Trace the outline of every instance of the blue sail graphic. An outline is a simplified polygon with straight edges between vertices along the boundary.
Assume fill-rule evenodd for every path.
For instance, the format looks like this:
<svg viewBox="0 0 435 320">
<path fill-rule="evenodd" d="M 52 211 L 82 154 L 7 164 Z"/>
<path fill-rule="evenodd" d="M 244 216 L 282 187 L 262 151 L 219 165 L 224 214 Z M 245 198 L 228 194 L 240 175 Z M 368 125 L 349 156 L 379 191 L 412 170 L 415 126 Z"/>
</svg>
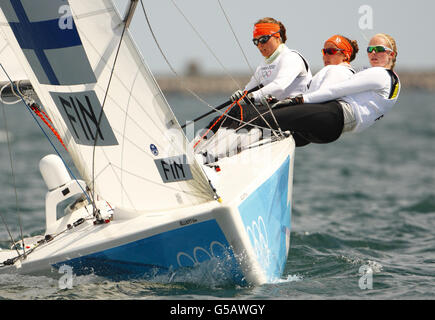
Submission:
<svg viewBox="0 0 435 320">
<path fill-rule="evenodd" d="M 68 6 L 68 1 L 64 0 L 0 0 L 0 5 L 18 42 L 24 53 L 33 71 L 41 84 L 62 85 L 72 85 L 90 83 L 96 83 L 96 78 L 83 47 L 82 43 L 72 16 L 69 16 L 70 24 L 66 27 L 61 25 L 60 22 L 62 15 L 60 8 Z M 54 6 L 58 10 L 53 10 L 53 1 L 57 2 L 59 6 Z"/>
</svg>

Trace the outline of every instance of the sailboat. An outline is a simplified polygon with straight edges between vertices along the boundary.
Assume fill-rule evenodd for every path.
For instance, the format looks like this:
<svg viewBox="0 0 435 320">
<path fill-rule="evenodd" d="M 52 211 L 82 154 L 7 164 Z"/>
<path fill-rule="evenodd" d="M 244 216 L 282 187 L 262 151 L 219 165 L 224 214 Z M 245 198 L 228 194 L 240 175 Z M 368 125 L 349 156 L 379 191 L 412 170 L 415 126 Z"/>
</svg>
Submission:
<svg viewBox="0 0 435 320">
<path fill-rule="evenodd" d="M 59 134 L 79 174 L 77 179 L 57 152 L 40 159 L 39 168 L 48 188 L 45 211 L 46 223 L 45 232 L 39 236 L 16 240 L 11 250 L 0 250 L 0 273 L 30 274 L 43 272 L 66 265 L 71 267 L 75 275 L 94 273 L 100 276 L 116 279 L 170 275 L 214 260 L 229 272 L 232 282 L 239 284 L 261 284 L 274 281 L 282 276 L 290 246 L 291 212 L 294 152 L 294 141 L 291 135 L 266 138 L 262 141 L 211 164 L 199 162 L 186 136 L 134 41 L 128 27 L 139 1 L 132 0 L 125 14 L 121 14 L 110 0 L 0 0 L 0 30 L 6 42 L 3 52 L 12 51 L 14 58 L 1 60 L 13 88 L 25 75 L 52 125 Z M 20 67 L 16 73 L 9 66 L 15 57 Z"/>
</svg>

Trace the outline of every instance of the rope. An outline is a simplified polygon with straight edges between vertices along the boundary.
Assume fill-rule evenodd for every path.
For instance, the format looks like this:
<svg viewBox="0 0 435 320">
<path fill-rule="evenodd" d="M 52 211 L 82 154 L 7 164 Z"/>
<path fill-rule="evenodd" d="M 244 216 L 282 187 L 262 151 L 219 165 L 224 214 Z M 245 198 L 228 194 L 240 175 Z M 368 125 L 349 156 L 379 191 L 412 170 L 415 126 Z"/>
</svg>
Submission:
<svg viewBox="0 0 435 320">
<path fill-rule="evenodd" d="M 4 105 L 2 105 L 3 116 L 4 118 L 4 122 L 6 134 L 8 147 L 11 172 L 13 182 L 16 208 L 18 219 L 20 231 L 21 240 L 24 247 L 24 241 L 22 225 L 21 216 L 18 203 L 18 194 L 16 184 L 14 169 L 13 163 L 11 146 L 8 132 L 9 132 L 7 124 L 7 119 Z M 2 214 L 2 218 L 4 225 L 5 225 L 14 246 L 15 247 L 17 246 L 16 245 L 10 232 L 7 224 Z M 24 253 L 25 255 L 25 250 Z"/>
<path fill-rule="evenodd" d="M 65 149 L 67 152 L 68 150 L 64 143 L 59 134 L 56 130 L 51 124 L 53 124 L 51 120 L 45 112 L 35 103 L 33 103 L 30 107 L 35 113 L 47 126 L 57 138 L 58 140 L 62 145 Z"/>
<path fill-rule="evenodd" d="M 28 110 L 33 118 L 36 122 L 38 126 L 41 130 L 53 148 L 56 153 L 61 159 L 70 174 L 73 178 L 78 184 L 83 193 L 86 197 L 88 199 L 89 203 L 92 203 L 88 194 L 82 187 L 78 182 L 77 178 L 76 177 L 70 168 L 67 164 L 62 156 L 48 135 L 42 127 L 33 113 L 28 103 L 24 98 L 22 94 L 18 91 L 18 94 L 20 98 L 25 105 Z M 1 63 L 0 62 L 0 66 L 8 78 L 8 79 L 13 87 L 14 86 L 13 82 L 11 79 L 9 75 Z"/>
<path fill-rule="evenodd" d="M 162 49 L 156 37 L 150 22 L 143 3 L 143 0 L 140 0 L 147 24 L 153 38 L 160 52 L 166 63 L 185 89 L 197 99 L 208 107 L 216 112 L 222 114 L 220 115 L 225 115 L 226 112 L 222 112 L 221 110 L 217 109 L 209 104 L 198 96 L 195 92 L 185 86 L 180 77 L 174 68 L 169 61 Z M 270 127 L 268 128 L 252 124 L 252 126 L 262 129 L 270 129 L 275 136 L 278 136 L 275 129 L 273 129 L 267 121 L 263 118 L 264 122 Z M 256 110 L 260 117 L 262 116 L 254 104 L 250 101 L 251 106 Z M 174 2 L 172 1 L 174 5 L 187 21 L 186 16 L 182 13 L 180 9 L 176 6 Z M 188 22 L 203 42 L 205 42 L 191 24 L 192 23 Z M 227 114 L 226 117 L 235 120 L 240 121 L 240 119 L 237 119 Z M 278 130 L 278 133 L 282 133 L 281 130 Z M 204 44 L 211 50 L 206 43 Z M 215 57 L 218 61 L 217 57 Z"/>
<path fill-rule="evenodd" d="M 123 28 L 115 57 L 107 86 L 104 97 L 101 110 L 97 124 L 97 131 L 100 126 L 101 122 L 106 101 L 110 87 L 115 68 L 120 50 L 122 42 L 127 26 L 125 22 L 123 24 Z M 92 163 L 92 202 L 94 214 L 99 221 L 101 218 L 95 204 L 95 157 L 96 147 L 98 139 L 98 130 L 95 136 L 93 148 Z"/>
<path fill-rule="evenodd" d="M 15 264 L 15 262 L 23 256 L 26 257 L 32 253 L 37 249 L 42 246 L 50 242 L 55 239 L 55 238 L 72 229 L 84 223 L 85 221 L 93 219 L 94 218 L 81 218 L 70 224 L 67 225 L 66 229 L 63 230 L 55 234 L 48 234 L 42 239 L 38 241 L 37 242 L 35 246 L 28 250 L 27 254 L 25 253 L 23 254 L 25 255 L 20 254 L 17 248 L 16 248 L 18 255 L 18 256 L 8 259 L 2 262 L 0 262 L 0 267 L 8 266 L 11 265 Z M 23 241 L 23 251 L 25 252 L 25 245 Z"/>
<path fill-rule="evenodd" d="M 15 104 L 21 101 L 21 100 L 18 96 L 18 99 L 14 101 L 8 102 L 4 100 L 3 99 L 2 97 L 4 89 L 8 87 L 12 83 L 6 83 L 0 90 L 0 100 L 3 104 L 10 105 Z M 16 96 L 16 95 L 13 89 L 12 89 L 12 93 Z M 10 87 L 13 88 L 12 86 Z"/>
<path fill-rule="evenodd" d="M 239 83 L 238 83 L 216 55 L 211 48 L 196 29 L 187 17 L 183 12 L 177 5 L 174 0 L 171 0 L 175 8 L 176 8 L 198 37 L 215 59 L 219 65 L 220 65 L 227 75 L 235 84 L 239 89 L 241 87 Z"/>
<path fill-rule="evenodd" d="M 228 111 L 232 109 L 233 106 L 237 103 L 240 107 L 242 109 L 241 105 L 239 104 L 239 100 L 242 100 L 246 95 L 246 91 L 243 96 L 238 100 L 233 102 L 222 114 L 208 129 L 200 138 L 194 145 L 193 148 L 196 148 L 197 146 L 203 139 L 221 119 L 225 116 Z"/>
<path fill-rule="evenodd" d="M 161 47 L 156 37 L 150 22 L 147 14 L 142 0 L 141 0 L 141 4 L 147 24 L 151 34 L 163 58 L 173 74 L 176 76 L 178 81 L 180 82 L 186 91 L 187 91 L 199 101 L 206 105 L 212 109 L 216 109 L 208 103 L 192 90 L 190 88 L 186 87 L 184 83 L 182 82 L 181 77 L 176 71 L 169 61 Z"/>
<path fill-rule="evenodd" d="M 218 0 L 219 5 L 225 17 L 227 22 L 238 45 L 250 70 L 252 74 L 254 74 L 254 70 L 250 64 L 246 54 L 245 53 L 238 38 L 226 13 L 220 1 L 221 0 Z M 259 79 L 256 79 L 259 84 L 261 82 L 257 80 Z"/>
</svg>

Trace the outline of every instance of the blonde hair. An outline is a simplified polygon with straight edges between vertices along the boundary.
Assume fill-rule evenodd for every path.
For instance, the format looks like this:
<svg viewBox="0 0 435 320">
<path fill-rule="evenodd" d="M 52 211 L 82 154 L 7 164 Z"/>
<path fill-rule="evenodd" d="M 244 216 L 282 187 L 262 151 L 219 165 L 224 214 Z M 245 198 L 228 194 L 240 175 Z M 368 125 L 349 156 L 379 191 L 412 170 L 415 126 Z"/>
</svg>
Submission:
<svg viewBox="0 0 435 320">
<path fill-rule="evenodd" d="M 391 70 L 393 70 L 395 66 L 397 54 L 398 55 L 396 42 L 394 38 L 388 34 L 383 33 L 379 33 L 374 36 L 374 37 L 379 36 L 385 39 L 389 46 L 393 51 L 395 54 L 393 58 L 392 63 Z"/>
</svg>

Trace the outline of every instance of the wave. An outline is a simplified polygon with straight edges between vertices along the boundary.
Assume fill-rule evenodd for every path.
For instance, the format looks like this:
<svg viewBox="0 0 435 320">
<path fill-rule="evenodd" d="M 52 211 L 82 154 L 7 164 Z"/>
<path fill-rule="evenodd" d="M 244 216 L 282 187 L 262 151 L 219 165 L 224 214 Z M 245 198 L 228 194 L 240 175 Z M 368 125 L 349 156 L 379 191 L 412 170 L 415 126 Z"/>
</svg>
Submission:
<svg viewBox="0 0 435 320">
<path fill-rule="evenodd" d="M 422 213 L 426 214 L 427 213 L 435 213 L 435 196 L 434 194 L 430 194 L 417 201 L 413 204 L 409 206 L 403 206 L 400 210 L 405 211 L 416 213 Z"/>
<path fill-rule="evenodd" d="M 11 141 L 13 140 L 13 135 L 9 132 L 4 131 L 6 130 L 0 130 L 0 143 L 6 143 L 8 140 L 8 138 L 10 142 Z"/>
</svg>

